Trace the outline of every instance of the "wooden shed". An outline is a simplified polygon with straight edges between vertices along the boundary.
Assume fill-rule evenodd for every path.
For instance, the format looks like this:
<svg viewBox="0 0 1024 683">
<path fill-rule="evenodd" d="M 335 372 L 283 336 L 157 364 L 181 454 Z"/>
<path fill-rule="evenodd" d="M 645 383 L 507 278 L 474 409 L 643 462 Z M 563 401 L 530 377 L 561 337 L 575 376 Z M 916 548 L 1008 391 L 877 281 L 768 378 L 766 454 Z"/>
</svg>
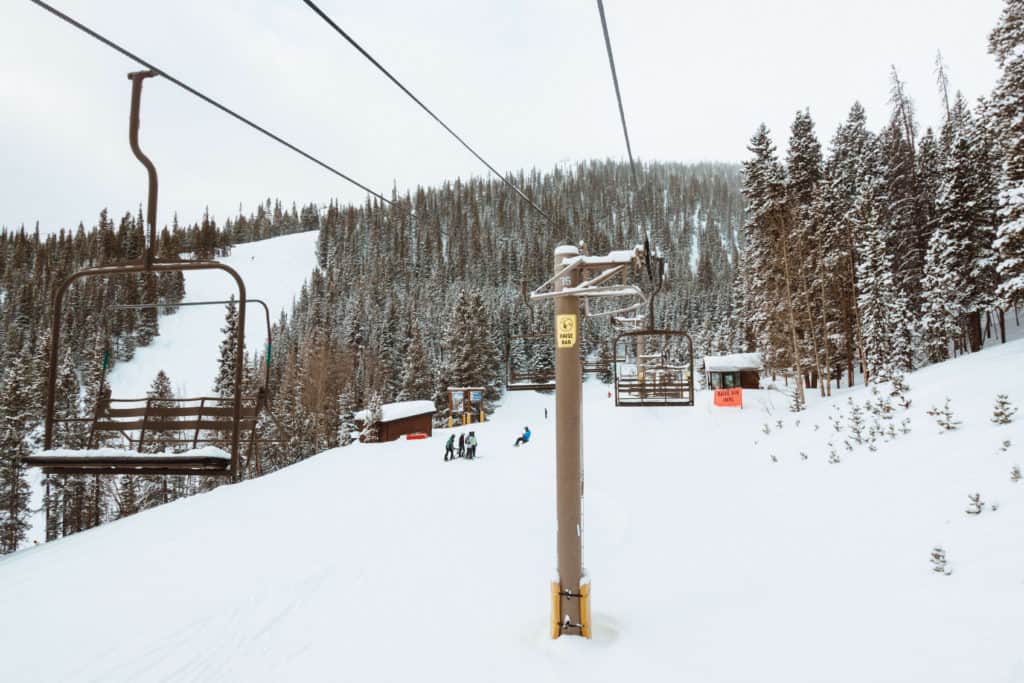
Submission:
<svg viewBox="0 0 1024 683">
<path fill-rule="evenodd" d="M 703 357 L 703 368 L 708 389 L 726 389 L 733 388 L 760 389 L 760 376 L 763 366 L 761 354 L 755 352 Z"/>
<path fill-rule="evenodd" d="M 435 412 L 435 404 L 431 401 L 420 400 L 384 404 L 381 411 L 382 417 L 378 426 L 378 438 L 379 442 L 394 441 L 407 434 L 421 433 L 432 436 L 432 419 Z M 369 416 L 368 411 L 364 410 L 354 415 L 357 424 L 362 430 Z"/>
</svg>

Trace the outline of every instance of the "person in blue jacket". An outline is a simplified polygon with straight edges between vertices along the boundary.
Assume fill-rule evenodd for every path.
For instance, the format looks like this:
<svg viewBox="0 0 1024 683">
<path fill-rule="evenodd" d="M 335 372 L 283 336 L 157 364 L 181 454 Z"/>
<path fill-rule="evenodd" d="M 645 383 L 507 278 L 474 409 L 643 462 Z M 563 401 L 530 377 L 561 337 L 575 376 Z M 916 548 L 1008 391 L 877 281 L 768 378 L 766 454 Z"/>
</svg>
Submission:
<svg viewBox="0 0 1024 683">
<path fill-rule="evenodd" d="M 531 435 L 529 427 L 524 427 L 524 431 L 522 435 L 518 437 L 514 445 L 517 447 L 521 444 L 525 444 L 529 442 Z"/>
</svg>

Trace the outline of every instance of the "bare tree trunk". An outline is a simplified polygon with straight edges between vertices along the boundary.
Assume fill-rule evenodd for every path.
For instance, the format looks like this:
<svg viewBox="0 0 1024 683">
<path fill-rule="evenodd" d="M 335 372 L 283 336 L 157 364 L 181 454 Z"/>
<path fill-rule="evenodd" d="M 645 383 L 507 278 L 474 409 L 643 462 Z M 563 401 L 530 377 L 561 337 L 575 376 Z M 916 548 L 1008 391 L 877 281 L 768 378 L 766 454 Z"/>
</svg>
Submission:
<svg viewBox="0 0 1024 683">
<path fill-rule="evenodd" d="M 864 348 L 862 328 L 857 300 L 856 271 L 855 252 L 851 242 L 849 258 L 851 290 L 850 289 L 852 307 L 854 314 L 854 332 L 856 343 L 856 347 L 865 386 L 869 380 L 869 375 Z M 853 385 L 852 369 L 850 386 Z"/>
<path fill-rule="evenodd" d="M 998 319 L 1000 331 L 1000 335 L 1001 343 L 1004 344 L 1006 343 L 1006 330 L 1005 313 L 1002 307 L 999 307 L 997 310 Z"/>
<path fill-rule="evenodd" d="M 797 334 L 796 319 L 794 312 L 789 256 L 788 238 L 786 221 L 777 216 L 777 227 L 782 242 L 784 267 L 784 278 L 786 290 L 786 305 L 789 322 L 795 377 L 795 387 L 800 405 L 804 404 L 805 398 L 802 380 L 803 373 Z"/>
<path fill-rule="evenodd" d="M 828 333 L 829 326 L 827 302 L 826 302 L 824 282 L 824 267 L 820 247 L 818 253 L 819 290 L 821 306 L 821 313 L 822 337 L 825 357 L 823 381 L 822 384 L 825 396 L 831 396 L 831 387 L 830 383 L 831 363 L 829 338 Z"/>
</svg>

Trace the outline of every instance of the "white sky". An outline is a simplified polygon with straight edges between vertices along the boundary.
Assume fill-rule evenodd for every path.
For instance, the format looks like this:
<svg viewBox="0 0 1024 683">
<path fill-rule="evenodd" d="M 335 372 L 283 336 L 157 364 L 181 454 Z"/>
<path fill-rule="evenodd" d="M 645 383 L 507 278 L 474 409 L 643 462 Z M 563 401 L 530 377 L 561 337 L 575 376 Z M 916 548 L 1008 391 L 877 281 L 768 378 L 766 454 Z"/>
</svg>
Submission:
<svg viewBox="0 0 1024 683">
<path fill-rule="evenodd" d="M 824 143 L 857 98 L 865 105 L 874 129 L 887 119 L 888 65 L 895 64 L 908 84 L 923 124 L 940 120 L 932 63 L 941 48 L 953 81 L 971 100 L 990 91 L 998 73 L 985 45 L 1001 9 L 1002 0 L 605 0 L 635 155 L 643 159 L 740 161 L 757 123 L 765 120 L 783 150 L 794 111 L 809 106 Z M 484 168 L 298 0 L 52 0 L 60 9 L 384 194 L 449 178 L 486 174 Z M 458 0 L 349 2 L 321 0 L 318 4 L 499 169 L 548 168 L 561 161 L 626 156 L 594 0 Z M 130 85 L 124 74 L 139 67 L 25 0 L 0 1 L 0 226 L 40 225 L 45 230 L 93 223 L 104 205 L 117 215 L 145 201 L 146 175 L 126 145 Z M 144 86 L 142 144 L 161 174 L 160 223 L 170 222 L 172 210 L 191 223 L 206 205 L 219 220 L 270 195 L 289 202 L 363 201 L 365 194 L 158 78 Z"/>
</svg>

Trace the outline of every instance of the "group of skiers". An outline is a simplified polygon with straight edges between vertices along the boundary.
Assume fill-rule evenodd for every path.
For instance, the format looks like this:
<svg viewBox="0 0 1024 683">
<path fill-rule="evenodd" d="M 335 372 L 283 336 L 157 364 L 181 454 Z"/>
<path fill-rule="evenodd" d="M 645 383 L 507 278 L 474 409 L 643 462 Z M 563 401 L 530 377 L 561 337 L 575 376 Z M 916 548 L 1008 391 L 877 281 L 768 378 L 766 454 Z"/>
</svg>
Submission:
<svg viewBox="0 0 1024 683">
<path fill-rule="evenodd" d="M 455 452 L 455 433 L 451 434 L 446 442 L 444 459 L 446 462 L 458 458 L 474 459 L 476 457 L 477 439 L 474 431 L 469 431 L 468 436 L 464 433 L 459 433 L 458 444 L 458 453 Z"/>
<path fill-rule="evenodd" d="M 469 431 L 468 435 L 464 433 L 460 433 L 458 437 L 458 449 L 456 453 L 456 437 L 455 432 L 451 434 L 445 445 L 444 461 L 447 462 L 459 458 L 474 459 L 476 456 L 477 438 L 474 431 Z M 514 444 L 515 447 L 528 443 L 532 434 L 528 426 L 525 426 L 522 434 L 516 440 Z"/>
</svg>

